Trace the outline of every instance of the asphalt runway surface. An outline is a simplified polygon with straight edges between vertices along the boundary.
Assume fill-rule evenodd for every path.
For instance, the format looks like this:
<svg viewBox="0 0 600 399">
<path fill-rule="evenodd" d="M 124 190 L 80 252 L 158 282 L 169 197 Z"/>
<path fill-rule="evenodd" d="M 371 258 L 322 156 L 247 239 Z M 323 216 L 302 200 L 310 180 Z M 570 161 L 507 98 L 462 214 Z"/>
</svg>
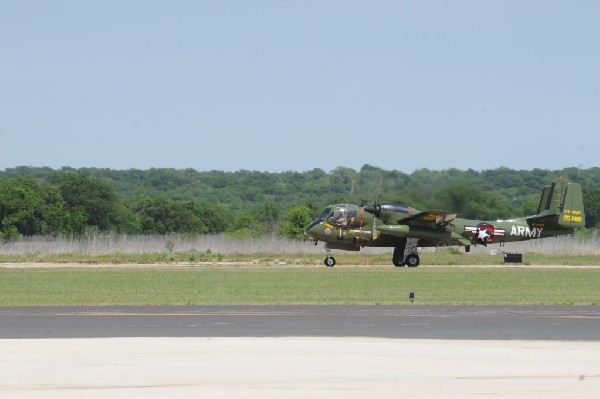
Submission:
<svg viewBox="0 0 600 399">
<path fill-rule="evenodd" d="M 600 341 L 600 306 L 427 306 L 415 305 L 393 306 L 298 306 L 104 306 L 93 307 L 0 307 L 0 338 L 98 338 L 121 337 L 363 337 L 417 339 L 477 340 L 547 340 L 570 341 L 577 340 Z"/>
</svg>

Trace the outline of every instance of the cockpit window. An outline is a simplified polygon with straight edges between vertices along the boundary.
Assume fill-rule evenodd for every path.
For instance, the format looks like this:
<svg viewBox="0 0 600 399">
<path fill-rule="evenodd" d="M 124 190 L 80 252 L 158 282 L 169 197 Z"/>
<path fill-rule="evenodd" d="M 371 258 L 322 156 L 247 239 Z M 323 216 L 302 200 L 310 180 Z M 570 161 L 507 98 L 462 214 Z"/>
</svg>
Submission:
<svg viewBox="0 0 600 399">
<path fill-rule="evenodd" d="M 354 226 L 358 224 L 357 215 L 357 209 L 349 209 L 345 207 L 336 208 L 336 209 L 328 215 L 326 221 L 330 224 L 337 226 Z"/>
<path fill-rule="evenodd" d="M 332 212 L 331 213 L 331 208 L 326 208 L 322 213 L 317 219 L 321 221 L 325 221 Z"/>
</svg>

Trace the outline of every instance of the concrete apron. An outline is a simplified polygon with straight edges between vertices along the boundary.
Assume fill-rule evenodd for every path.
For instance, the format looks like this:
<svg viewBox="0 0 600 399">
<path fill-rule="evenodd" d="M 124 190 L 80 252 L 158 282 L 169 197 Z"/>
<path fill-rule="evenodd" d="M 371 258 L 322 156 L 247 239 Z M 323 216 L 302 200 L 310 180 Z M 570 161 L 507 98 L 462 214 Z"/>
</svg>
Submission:
<svg viewBox="0 0 600 399">
<path fill-rule="evenodd" d="M 417 397 L 421 398 L 460 397 L 483 398 L 493 395 L 497 398 L 597 398 L 600 391 L 600 342 L 526 341 L 465 341 L 358 338 L 139 338 L 0 340 L 0 398 L 176 398 L 180 397 L 229 398 L 364 398 L 368 396 L 375 398 Z"/>
</svg>

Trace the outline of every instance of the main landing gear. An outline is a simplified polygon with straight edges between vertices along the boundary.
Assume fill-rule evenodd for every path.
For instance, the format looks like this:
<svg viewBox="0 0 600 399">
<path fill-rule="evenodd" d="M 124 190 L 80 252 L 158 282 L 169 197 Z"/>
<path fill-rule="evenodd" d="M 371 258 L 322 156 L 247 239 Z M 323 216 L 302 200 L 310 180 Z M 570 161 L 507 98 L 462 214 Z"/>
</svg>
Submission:
<svg viewBox="0 0 600 399">
<path fill-rule="evenodd" d="M 414 238 L 408 238 L 402 242 L 399 246 L 395 247 L 392 260 L 393 264 L 397 267 L 401 267 L 405 266 L 412 267 L 416 267 L 420 264 L 420 259 L 417 252 L 418 246 L 418 239 Z"/>
<path fill-rule="evenodd" d="M 418 248 L 418 239 L 414 238 L 409 238 L 400 242 L 400 244 L 394 248 L 392 262 L 397 267 L 401 267 L 405 266 L 412 267 L 417 267 L 420 263 L 420 259 L 417 252 Z M 327 254 L 323 264 L 328 267 L 334 267 L 336 264 L 336 260 L 331 254 L 331 250 L 327 248 L 326 250 Z"/>
</svg>

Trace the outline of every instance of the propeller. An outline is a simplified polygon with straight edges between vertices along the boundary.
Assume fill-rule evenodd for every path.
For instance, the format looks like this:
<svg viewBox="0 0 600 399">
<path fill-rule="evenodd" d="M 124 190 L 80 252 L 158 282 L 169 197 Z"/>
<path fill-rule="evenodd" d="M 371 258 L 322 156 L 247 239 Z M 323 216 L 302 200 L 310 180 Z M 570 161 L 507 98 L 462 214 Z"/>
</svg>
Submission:
<svg viewBox="0 0 600 399">
<path fill-rule="evenodd" d="M 378 236 L 376 224 L 377 217 L 374 215 L 373 219 L 373 223 L 372 238 L 373 240 L 377 240 Z"/>
<path fill-rule="evenodd" d="M 373 214 L 373 220 L 372 239 L 375 240 L 379 237 L 378 236 L 376 224 L 377 217 L 380 215 L 381 211 L 381 207 L 376 201 L 373 206 L 365 206 L 363 211 Z"/>
<path fill-rule="evenodd" d="M 381 178 L 373 206 L 366 206 L 364 207 L 364 211 L 373 214 L 373 220 L 372 239 L 375 240 L 379 237 L 378 236 L 376 224 L 376 220 L 378 216 L 379 216 L 381 212 L 381 208 L 377 201 L 382 185 L 382 180 Z"/>
</svg>

